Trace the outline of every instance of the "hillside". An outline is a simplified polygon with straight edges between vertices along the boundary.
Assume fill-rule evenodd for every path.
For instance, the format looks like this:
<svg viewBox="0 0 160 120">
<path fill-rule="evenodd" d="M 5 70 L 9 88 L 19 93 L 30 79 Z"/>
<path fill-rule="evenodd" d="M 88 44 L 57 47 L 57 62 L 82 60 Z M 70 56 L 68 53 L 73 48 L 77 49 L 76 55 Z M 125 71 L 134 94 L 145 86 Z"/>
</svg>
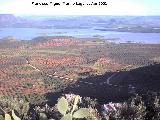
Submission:
<svg viewBox="0 0 160 120">
<path fill-rule="evenodd" d="M 27 27 L 28 28 L 32 28 L 55 29 L 79 29 L 84 28 L 82 29 L 91 28 L 102 31 L 112 31 L 127 32 L 146 33 L 159 33 L 160 31 L 160 16 L 88 16 L 75 16 L 71 17 L 67 16 L 15 16 L 11 14 L 0 14 L 0 26 L 1 28 L 6 27 L 23 28 Z"/>
<path fill-rule="evenodd" d="M 92 76 L 82 80 L 77 81 L 77 82 L 63 90 L 65 94 L 66 93 L 72 93 L 77 94 L 83 97 L 90 97 L 93 99 L 98 99 L 98 101 L 102 104 L 106 103 L 107 102 L 118 102 L 126 100 L 134 94 L 129 92 L 131 92 L 131 90 L 130 86 L 134 87 L 134 93 L 144 94 L 148 92 L 149 91 L 159 92 L 160 90 L 160 85 L 159 87 L 160 82 L 159 77 L 160 79 L 160 64 L 154 64 L 156 65 L 147 66 L 139 68 L 134 69 L 129 71 L 111 72 L 107 72 L 106 74 L 97 76 Z M 112 75 L 115 75 L 108 80 L 108 78 Z"/>
<path fill-rule="evenodd" d="M 154 105 L 158 98 L 154 96 L 154 100 L 152 104 L 153 108 L 148 113 L 147 109 L 150 110 L 147 103 L 143 104 L 143 100 L 138 94 L 142 96 L 149 91 L 156 92 L 157 97 L 160 90 L 159 84 L 160 72 L 160 66 L 159 62 L 160 54 L 160 44 L 154 44 L 127 43 L 119 44 L 114 43 L 101 39 L 80 39 L 73 37 L 59 37 L 53 36 L 47 37 L 41 36 L 29 41 L 20 41 L 12 37 L 6 37 L 0 41 L 0 114 L 4 117 L 6 113 L 13 113 L 13 109 L 22 120 L 39 120 L 40 116 L 40 113 L 45 113 L 47 118 L 54 118 L 58 120 L 63 116 L 57 111 L 56 104 L 59 97 L 68 95 L 69 99 L 78 95 L 81 95 L 83 101 L 76 104 L 80 107 L 74 108 L 77 110 L 84 107 L 88 109 L 93 108 L 98 118 L 96 119 L 104 118 L 105 115 L 112 117 L 116 115 L 123 117 L 124 115 L 129 116 L 132 118 L 144 118 L 154 110 L 159 108 Z M 103 116 L 103 105 L 108 105 L 110 101 L 122 106 L 123 110 L 115 113 L 118 109 L 114 108 L 115 111 L 107 112 Z M 157 117 L 158 109 L 151 117 Z M 70 108 L 73 104 L 74 99 L 72 102 L 69 102 Z M 126 115 L 127 112 L 121 112 L 124 111 L 131 111 Z M 125 102 L 130 98 L 129 102 Z M 131 98 L 133 95 L 135 99 Z M 111 105 L 115 104 L 110 103 Z M 136 111 L 137 109 L 141 110 Z M 79 97 L 75 99 L 81 98 Z"/>
<path fill-rule="evenodd" d="M 12 97 L 14 95 L 18 97 L 25 96 L 29 94 L 35 93 L 39 95 L 44 94 L 60 92 L 64 91 L 66 89 L 67 92 L 74 90 L 78 92 L 81 90 L 81 93 L 76 93 L 78 94 L 88 96 L 90 92 L 93 93 L 90 97 L 97 98 L 100 94 L 100 100 L 105 101 L 107 97 L 111 99 L 114 97 L 118 102 L 122 98 L 128 98 L 128 87 L 125 87 L 124 88 L 125 93 L 120 94 L 119 88 L 114 87 L 109 85 L 106 80 L 110 78 L 112 84 L 112 81 L 118 84 L 123 86 L 123 79 L 125 79 L 126 86 L 130 84 L 134 85 L 139 85 L 143 84 L 137 80 L 141 77 L 141 72 L 130 74 L 126 73 L 132 73 L 133 69 L 137 70 L 147 66 L 153 65 L 154 63 L 158 61 L 160 54 L 159 52 L 160 48 L 158 44 L 143 44 L 129 43 L 119 44 L 107 42 L 106 40 L 91 40 L 82 40 L 72 37 L 39 37 L 29 41 L 18 41 L 13 38 L 7 38 L 2 40 L 0 46 L 1 55 L 0 64 L 1 76 L 0 78 L 2 91 L 0 91 L 2 96 L 4 97 L 8 96 Z M 104 97 L 101 87 L 106 91 L 114 91 L 117 95 L 112 97 L 112 95 L 108 92 Z M 111 79 L 110 77 L 118 71 L 122 71 L 117 74 Z M 87 89 L 88 93 L 83 91 L 83 89 Z M 145 77 L 148 78 L 153 78 L 155 77 L 150 76 Z M 134 76 L 138 77 L 134 81 Z M 101 84 L 104 80 L 106 84 Z M 82 84 L 86 82 L 89 82 L 89 84 Z M 68 87 L 73 84 L 73 88 Z M 149 83 L 152 79 L 149 79 Z M 16 87 L 18 89 L 12 89 Z M 159 80 L 155 79 L 157 82 Z"/>
</svg>

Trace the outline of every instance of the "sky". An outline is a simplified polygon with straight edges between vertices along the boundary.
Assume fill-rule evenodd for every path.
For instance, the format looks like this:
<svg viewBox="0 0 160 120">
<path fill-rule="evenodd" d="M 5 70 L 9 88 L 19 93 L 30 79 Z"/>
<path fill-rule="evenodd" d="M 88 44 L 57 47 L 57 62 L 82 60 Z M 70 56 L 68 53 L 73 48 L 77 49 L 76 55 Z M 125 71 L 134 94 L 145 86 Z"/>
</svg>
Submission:
<svg viewBox="0 0 160 120">
<path fill-rule="evenodd" d="M 139 16 L 144 15 L 142 16 L 153 15 L 160 15 L 160 0 L 0 0 L 0 14 L 6 14 L 25 15 L 130 15 L 130 16 L 134 15 Z M 55 6 L 51 5 L 47 6 L 36 6 L 31 2 L 40 2 L 38 3 L 45 2 L 52 2 L 71 2 L 69 3 L 77 2 L 87 3 L 94 2 L 106 2 L 107 4 L 107 6 L 67 6 L 63 5 L 59 6 Z"/>
</svg>

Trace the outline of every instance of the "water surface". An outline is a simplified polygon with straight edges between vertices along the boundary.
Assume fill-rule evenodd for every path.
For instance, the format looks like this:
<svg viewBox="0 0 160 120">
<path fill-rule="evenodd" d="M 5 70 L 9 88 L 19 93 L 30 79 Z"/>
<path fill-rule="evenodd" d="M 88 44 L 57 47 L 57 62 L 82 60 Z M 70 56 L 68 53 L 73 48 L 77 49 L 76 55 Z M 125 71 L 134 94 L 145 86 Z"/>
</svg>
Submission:
<svg viewBox="0 0 160 120">
<path fill-rule="evenodd" d="M 94 28 L 76 29 L 49 29 L 31 28 L 1 28 L 0 31 L 0 38 L 6 37 L 8 36 L 12 36 L 18 38 L 16 39 L 25 40 L 30 40 L 36 37 L 41 36 L 71 36 L 81 38 L 86 38 L 99 37 L 107 39 L 113 39 L 114 42 L 118 42 L 122 43 L 132 41 L 130 42 L 147 43 L 160 44 L 160 33 L 137 33 L 123 32 L 109 31 L 105 31 L 95 30 Z"/>
</svg>

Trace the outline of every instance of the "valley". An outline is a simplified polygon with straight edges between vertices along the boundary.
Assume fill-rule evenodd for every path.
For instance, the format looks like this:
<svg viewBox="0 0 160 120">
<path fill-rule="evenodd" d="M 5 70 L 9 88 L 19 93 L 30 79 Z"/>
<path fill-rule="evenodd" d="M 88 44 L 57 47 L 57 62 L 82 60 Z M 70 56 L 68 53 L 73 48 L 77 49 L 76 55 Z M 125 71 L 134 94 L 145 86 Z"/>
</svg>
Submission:
<svg viewBox="0 0 160 120">
<path fill-rule="evenodd" d="M 148 66 L 152 66 L 159 63 L 160 51 L 160 44 L 149 44 L 127 43 L 118 44 L 105 41 L 107 40 L 97 40 L 93 39 L 83 41 L 77 38 L 71 37 L 38 37 L 34 39 L 29 41 L 17 41 L 10 38 L 0 41 L 2 46 L 0 46 L 1 56 L 0 62 L 1 74 L 0 81 L 1 97 L 27 97 L 31 94 L 42 95 L 48 95 L 48 93 L 52 93 L 61 92 L 61 94 L 67 93 L 74 92 L 83 96 L 88 97 L 95 98 L 104 101 L 108 101 L 112 100 L 121 101 L 130 96 L 128 89 L 128 85 L 134 85 L 139 93 L 141 88 L 145 87 L 145 84 L 140 85 L 137 80 L 137 86 L 135 83 L 138 77 L 141 77 L 141 74 L 133 76 L 130 79 L 126 74 L 139 69 Z M 105 92 L 107 91 L 116 91 L 118 92 L 113 94 L 120 98 L 110 97 L 113 95 Z M 158 81 L 158 76 L 155 76 L 158 74 L 159 67 L 157 67 L 157 72 L 155 69 L 153 75 Z M 157 83 L 147 90 L 153 90 Z M 149 81 L 148 82 L 152 81 L 149 76 L 145 78 Z M 160 88 L 157 86 L 154 90 L 158 91 Z M 143 77 L 146 73 L 142 69 Z M 102 95 L 96 93 L 98 89 Z M 40 99 L 41 103 L 44 99 Z M 95 93 L 92 91 L 96 90 Z M 88 93 L 84 91 L 88 91 Z M 101 91 L 105 91 L 104 93 Z M 28 100 L 31 98 L 27 98 Z"/>
<path fill-rule="evenodd" d="M 72 16 L 16 16 L 12 14 L 0 14 L 0 120 L 86 120 L 159 120 L 160 116 L 160 31 L 160 16 Z"/>
</svg>

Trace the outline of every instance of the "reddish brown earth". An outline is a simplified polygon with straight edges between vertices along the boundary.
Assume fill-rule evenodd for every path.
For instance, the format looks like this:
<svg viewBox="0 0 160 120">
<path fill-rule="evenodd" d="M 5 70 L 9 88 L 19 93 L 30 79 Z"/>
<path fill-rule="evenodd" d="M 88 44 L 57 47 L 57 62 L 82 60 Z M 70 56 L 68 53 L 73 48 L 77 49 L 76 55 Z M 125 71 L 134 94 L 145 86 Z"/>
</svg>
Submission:
<svg viewBox="0 0 160 120">
<path fill-rule="evenodd" d="M 88 91 L 85 95 L 89 95 L 96 98 L 97 94 L 101 95 L 99 98 L 103 99 L 107 96 L 113 98 L 108 94 L 112 91 L 118 91 L 114 94 L 121 97 L 119 93 L 119 89 L 106 84 L 100 85 L 101 82 L 104 81 L 114 73 L 121 70 L 128 70 L 137 67 L 149 65 L 155 63 L 154 58 L 157 62 L 160 55 L 160 45 L 136 44 L 115 44 L 106 42 L 99 40 L 95 41 L 81 41 L 75 38 L 57 38 L 53 37 L 40 39 L 36 41 L 23 41 L 1 42 L 0 51 L 0 96 L 6 96 L 8 97 L 26 95 L 34 93 L 42 95 L 46 94 L 50 92 L 55 93 L 59 91 L 65 90 L 69 92 L 71 91 L 75 92 L 76 91 L 83 95 L 83 92 Z M 87 79 L 88 77 L 93 76 L 96 78 L 97 74 L 100 75 L 107 74 L 107 77 L 101 77 L 97 80 L 91 79 Z M 85 83 L 86 82 L 92 83 L 96 82 L 97 86 L 92 86 Z M 102 89 L 106 90 L 106 96 L 102 97 L 102 91 Z M 81 87 L 76 87 L 72 89 L 69 88 L 70 84 Z M 79 79 L 84 82 L 79 84 Z M 122 92 L 122 94 L 126 95 L 126 92 Z M 44 52 L 38 52 L 40 51 L 46 51 Z M 69 89 L 64 89 L 67 87 Z M 130 66 L 130 68 L 127 67 Z"/>
</svg>

